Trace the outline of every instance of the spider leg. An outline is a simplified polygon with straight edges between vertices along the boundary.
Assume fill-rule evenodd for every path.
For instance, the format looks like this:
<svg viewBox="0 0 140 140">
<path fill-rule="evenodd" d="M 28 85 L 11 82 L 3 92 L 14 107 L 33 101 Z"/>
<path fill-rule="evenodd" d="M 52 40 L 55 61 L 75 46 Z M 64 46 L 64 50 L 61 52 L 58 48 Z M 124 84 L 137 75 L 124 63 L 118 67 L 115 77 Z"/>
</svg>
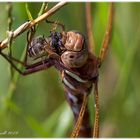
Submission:
<svg viewBox="0 0 140 140">
<path fill-rule="evenodd" d="M 66 31 L 65 30 L 65 26 L 63 24 L 53 21 L 46 20 L 47 23 L 55 24 L 61 27 L 62 32 Z"/>
<path fill-rule="evenodd" d="M 0 54 L 7 60 L 11 60 L 9 62 L 11 63 L 12 60 L 18 63 L 19 63 L 24 66 L 28 66 L 29 65 L 27 61 L 28 51 L 29 46 L 35 33 L 35 29 L 34 25 L 31 29 L 31 31 L 28 31 L 27 34 L 27 44 L 25 57 L 23 62 L 13 57 L 11 52 L 12 50 L 11 46 L 12 44 L 13 36 L 13 32 L 12 31 L 8 31 L 8 34 L 9 38 L 8 36 L 9 42 L 10 54 L 8 55 L 2 52 L 2 49 L 0 49 Z"/>
<path fill-rule="evenodd" d="M 42 70 L 50 68 L 53 64 L 52 60 L 51 62 L 50 59 L 47 59 L 43 61 L 37 62 L 37 63 L 26 66 L 24 64 L 25 70 L 24 72 L 17 67 L 11 60 L 9 57 L 4 54 L 5 53 L 0 52 L 0 53 L 11 65 L 18 73 L 24 76 L 37 72 Z"/>
<path fill-rule="evenodd" d="M 15 61 L 15 62 L 20 64 L 25 67 L 29 65 L 27 61 L 28 52 L 29 42 L 28 40 L 26 52 L 25 56 L 24 61 L 21 61 L 16 58 L 15 59 L 12 55 L 8 55 L 2 52 L 2 50 L 0 50 L 0 54 L 11 64 L 12 64 L 16 65 L 11 61 Z M 28 36 L 29 32 L 28 34 L 27 32 L 27 38 Z M 10 41 L 11 43 L 11 38 Z"/>
<path fill-rule="evenodd" d="M 93 136 L 94 138 L 98 138 L 99 136 L 99 101 L 98 88 L 98 82 L 95 82 L 95 90 L 94 95 L 95 105 L 94 103 L 95 111 L 95 119 L 94 123 Z"/>
<path fill-rule="evenodd" d="M 21 61 L 11 56 L 7 56 L 9 55 L 3 53 L 1 49 L 0 52 L 0 54 L 9 62 L 14 69 L 22 75 L 26 75 L 46 69 L 52 66 L 53 65 L 52 61 L 49 60 L 51 59 L 47 59 L 43 61 L 38 62 L 34 64 L 28 64 L 27 59 L 28 53 L 28 49 L 33 37 L 35 33 L 35 27 L 32 27 L 30 32 L 29 30 L 27 33 L 27 43 L 26 52 L 24 60 L 24 62 Z M 19 69 L 13 62 L 14 61 L 21 64 L 24 68 L 25 66 L 25 70 L 24 72 Z M 10 38 L 10 43 L 12 40 L 12 38 Z"/>
<path fill-rule="evenodd" d="M 103 40 L 102 46 L 100 50 L 99 58 L 100 60 L 100 65 L 102 63 L 106 54 L 106 52 L 108 48 L 109 43 L 111 36 L 112 29 L 113 17 L 113 2 L 111 2 L 109 6 L 109 17 L 107 26 L 105 34 Z"/>
<path fill-rule="evenodd" d="M 30 29 L 27 33 L 27 43 L 26 47 L 27 45 L 26 49 L 25 60 L 24 58 L 25 65 L 28 65 L 27 61 L 28 51 L 30 44 L 34 36 L 36 31 L 35 27 L 34 25 L 31 29 L 31 31 Z"/>
</svg>

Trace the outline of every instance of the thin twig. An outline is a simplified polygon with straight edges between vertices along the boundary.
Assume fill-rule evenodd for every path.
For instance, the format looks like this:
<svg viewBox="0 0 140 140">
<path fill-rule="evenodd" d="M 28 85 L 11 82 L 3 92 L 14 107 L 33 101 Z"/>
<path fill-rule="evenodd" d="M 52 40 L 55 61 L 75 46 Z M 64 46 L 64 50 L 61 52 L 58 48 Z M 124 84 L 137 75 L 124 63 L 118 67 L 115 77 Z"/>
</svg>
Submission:
<svg viewBox="0 0 140 140">
<path fill-rule="evenodd" d="M 20 35 L 20 34 L 24 32 L 35 25 L 42 21 L 47 20 L 45 19 L 52 15 L 56 12 L 68 2 L 64 1 L 61 1 L 48 11 L 35 19 L 31 21 L 28 21 L 24 23 L 20 26 L 14 31 L 13 32 L 13 38 L 15 38 Z M 3 49 L 7 47 L 8 41 L 9 39 L 7 38 L 1 42 L 0 45 L 0 49 Z"/>
<path fill-rule="evenodd" d="M 45 2 L 43 2 L 41 6 L 40 11 L 38 13 L 38 17 L 42 15 L 45 11 L 46 9 L 46 5 L 49 5 Z"/>
<path fill-rule="evenodd" d="M 86 2 L 85 6 L 86 12 L 86 25 L 88 37 L 88 48 L 90 52 L 93 52 L 93 50 L 95 54 L 95 47 L 93 34 L 92 29 L 92 24 L 91 9 L 91 3 L 90 2 Z"/>
<path fill-rule="evenodd" d="M 12 27 L 13 20 L 12 15 L 12 3 L 10 2 L 8 2 L 7 5 L 8 19 L 8 30 L 11 31 Z"/>
<path fill-rule="evenodd" d="M 8 1 L 7 6 L 8 20 L 8 31 L 10 31 L 12 30 L 13 19 L 12 14 L 13 6 L 12 8 L 12 4 L 13 3 L 9 2 Z M 8 44 L 9 52 L 9 56 L 12 57 L 12 35 L 11 38 L 8 39 L 10 39 Z M 13 77 L 13 69 L 11 65 L 10 67 L 11 77 Z M 9 33 L 10 32 L 8 32 L 8 33 Z"/>
<path fill-rule="evenodd" d="M 102 47 L 100 51 L 99 57 L 102 64 L 102 60 L 103 61 L 107 51 L 109 44 L 111 36 L 112 31 L 113 19 L 113 14 L 114 16 L 113 12 L 114 14 L 113 3 L 112 1 L 109 6 L 109 15 L 108 22 L 105 34 L 103 40 Z"/>
</svg>

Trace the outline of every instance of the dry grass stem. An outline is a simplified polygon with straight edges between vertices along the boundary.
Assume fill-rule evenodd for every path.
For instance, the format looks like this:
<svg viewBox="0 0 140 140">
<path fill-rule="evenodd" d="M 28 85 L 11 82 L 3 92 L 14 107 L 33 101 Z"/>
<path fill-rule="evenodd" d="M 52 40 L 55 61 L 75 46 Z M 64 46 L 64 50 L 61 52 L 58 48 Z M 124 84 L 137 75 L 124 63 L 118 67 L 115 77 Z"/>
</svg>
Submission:
<svg viewBox="0 0 140 140">
<path fill-rule="evenodd" d="M 95 53 L 95 47 L 93 34 L 92 29 L 92 24 L 91 9 L 91 3 L 90 2 L 86 2 L 85 8 L 86 10 L 86 24 L 88 39 L 88 43 L 89 51 L 92 52 L 94 51 Z"/>
<path fill-rule="evenodd" d="M 56 12 L 68 2 L 65 1 L 61 1 L 48 11 L 43 14 L 35 19 L 31 21 L 28 21 L 24 23 L 20 26 L 14 31 L 13 32 L 13 37 L 14 39 L 21 34 L 27 30 L 40 22 L 45 20 L 50 16 L 54 14 Z M 5 39 L 2 41 L 1 41 L 0 45 L 0 49 L 2 49 L 6 48 L 8 44 L 8 40 L 10 39 L 7 38 Z"/>
<path fill-rule="evenodd" d="M 103 40 L 102 47 L 100 51 L 99 57 L 102 64 L 102 60 L 103 61 L 107 51 L 109 44 L 111 36 L 112 29 L 113 19 L 113 12 L 114 14 L 113 7 L 113 2 L 111 2 L 109 6 L 109 15 L 108 22 L 105 34 Z"/>
</svg>

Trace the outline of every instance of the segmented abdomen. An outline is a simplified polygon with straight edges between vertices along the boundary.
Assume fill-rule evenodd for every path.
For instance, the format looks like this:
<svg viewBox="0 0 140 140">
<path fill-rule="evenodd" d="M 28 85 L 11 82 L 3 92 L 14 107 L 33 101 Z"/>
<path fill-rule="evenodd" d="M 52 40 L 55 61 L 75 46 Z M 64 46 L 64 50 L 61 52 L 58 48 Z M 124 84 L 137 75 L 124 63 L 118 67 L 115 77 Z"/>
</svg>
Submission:
<svg viewBox="0 0 140 140">
<path fill-rule="evenodd" d="M 79 115 L 83 100 L 84 94 L 89 94 L 90 90 L 91 90 L 92 84 L 89 82 L 80 78 L 80 77 L 70 72 L 71 71 L 64 70 L 62 76 L 63 74 L 62 78 L 63 76 L 62 80 L 65 87 L 66 97 L 67 100 L 69 104 L 70 105 L 74 115 L 75 120 L 75 124 L 77 120 Z M 86 105 L 86 109 L 81 126 L 79 133 L 79 136 L 77 137 L 92 137 L 92 133 L 91 132 L 92 130 L 90 124 L 89 113 L 88 108 Z"/>
<path fill-rule="evenodd" d="M 28 53 L 30 57 L 35 57 L 41 54 L 42 54 L 42 50 L 38 47 L 39 48 L 35 48 L 31 47 L 30 49 L 29 47 Z"/>
<path fill-rule="evenodd" d="M 32 57 L 37 57 L 41 55 L 45 54 L 45 48 L 49 43 L 49 39 L 45 38 L 41 36 L 37 36 L 39 37 L 33 38 L 33 39 L 29 46 L 28 53 L 29 56 Z"/>
</svg>

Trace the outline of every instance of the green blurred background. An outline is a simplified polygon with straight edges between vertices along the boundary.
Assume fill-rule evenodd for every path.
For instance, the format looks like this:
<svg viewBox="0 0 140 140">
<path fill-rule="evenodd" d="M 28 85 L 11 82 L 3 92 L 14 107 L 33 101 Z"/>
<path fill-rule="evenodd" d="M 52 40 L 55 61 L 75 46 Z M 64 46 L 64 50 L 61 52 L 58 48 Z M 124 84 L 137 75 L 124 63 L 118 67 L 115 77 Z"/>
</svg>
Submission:
<svg viewBox="0 0 140 140">
<path fill-rule="evenodd" d="M 138 110 L 140 106 L 140 76 L 139 72 L 140 66 L 140 57 L 139 53 L 140 39 L 140 3 L 115 3 L 115 13 L 114 18 L 112 38 L 106 58 L 100 70 L 99 87 L 101 110 L 101 122 L 100 126 L 101 130 L 100 135 L 102 137 L 140 137 L 140 113 Z M 53 68 L 24 77 L 19 75 L 15 72 L 12 79 L 10 72 L 10 65 L 0 55 L 0 137 L 68 137 L 72 129 L 73 119 L 72 113 L 67 103 L 66 103 L 62 84 L 57 70 Z M 62 8 L 54 15 L 48 19 L 57 20 L 65 25 L 67 31 L 72 30 L 78 30 L 86 35 L 85 8 L 85 3 L 72 3 L 72 2 Z M 101 47 L 107 21 L 108 13 L 108 3 L 92 3 L 93 32 L 94 34 L 96 49 L 96 55 L 98 55 Z M 13 29 L 16 29 L 20 25 L 25 22 L 28 18 L 25 7 L 25 3 L 13 3 L 13 16 L 14 18 Z M 6 3 L 0 3 L 0 41 L 6 37 L 7 25 L 7 18 Z M 20 59 L 26 44 L 26 32 L 15 40 L 13 44 L 13 54 L 16 58 Z M 49 31 L 51 30 L 51 26 L 43 22 L 39 24 L 36 35 L 49 35 Z M 36 18 L 41 5 L 41 3 L 29 3 L 29 8 L 34 18 Z M 93 114 L 94 110 L 93 103 L 93 96 L 91 93 L 90 98 L 89 105 L 91 112 L 91 119 L 93 120 Z M 50 8 L 57 3 L 49 3 L 48 8 Z"/>
</svg>

